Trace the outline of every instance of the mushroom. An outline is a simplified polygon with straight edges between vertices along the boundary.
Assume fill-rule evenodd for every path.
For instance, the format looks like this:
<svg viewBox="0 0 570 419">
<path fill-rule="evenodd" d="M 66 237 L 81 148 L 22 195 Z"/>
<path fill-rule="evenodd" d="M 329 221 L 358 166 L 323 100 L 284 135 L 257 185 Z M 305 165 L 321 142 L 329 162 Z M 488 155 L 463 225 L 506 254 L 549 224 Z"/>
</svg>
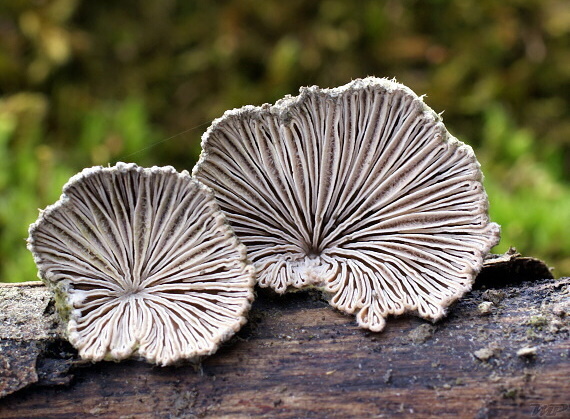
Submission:
<svg viewBox="0 0 570 419">
<path fill-rule="evenodd" d="M 425 318 L 436 320 L 443 316 L 447 306 L 470 289 L 485 255 L 499 240 L 499 226 L 489 221 L 487 197 L 482 184 L 482 172 L 472 149 L 449 134 L 438 115 L 408 88 L 391 80 L 368 77 L 334 89 L 301 88 L 299 97 L 288 96 L 273 105 L 249 106 L 227 112 L 213 123 L 203 136 L 201 157 L 192 174 L 211 188 L 239 238 L 245 245 L 258 273 L 258 285 L 272 288 L 278 293 L 309 287 L 321 289 L 329 298 L 332 306 L 347 313 L 355 313 L 359 326 L 375 331 L 383 330 L 386 316 L 412 311 Z"/>
<path fill-rule="evenodd" d="M 236 237 L 208 188 L 190 177 L 188 172 L 177 173 L 173 167 L 142 168 L 134 164 L 119 163 L 113 167 L 97 167 L 86 169 L 76 175 L 65 185 L 60 200 L 42 211 L 36 223 L 30 226 L 28 244 L 39 270 L 39 277 L 55 291 L 57 306 L 65 321 L 69 340 L 86 360 L 120 360 L 132 357 L 141 357 L 152 363 L 167 365 L 213 353 L 221 342 L 233 335 L 245 322 L 245 316 L 253 297 L 252 289 L 255 282 L 253 267 L 247 260 L 245 248 Z"/>
</svg>

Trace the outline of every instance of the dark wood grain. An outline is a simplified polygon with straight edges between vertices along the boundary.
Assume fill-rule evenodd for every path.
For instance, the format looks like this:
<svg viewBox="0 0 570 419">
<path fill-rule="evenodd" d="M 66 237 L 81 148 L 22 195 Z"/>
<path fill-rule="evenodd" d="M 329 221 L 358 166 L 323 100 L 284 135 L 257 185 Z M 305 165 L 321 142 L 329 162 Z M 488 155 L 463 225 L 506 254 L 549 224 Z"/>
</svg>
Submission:
<svg viewBox="0 0 570 419">
<path fill-rule="evenodd" d="M 160 368 L 137 362 L 85 364 L 76 359 L 73 350 L 58 338 L 39 349 L 38 369 L 47 379 L 0 399 L 0 418 L 153 417 L 398 417 L 531 417 L 548 411 L 559 417 L 570 417 L 570 278 L 529 282 L 499 289 L 474 290 L 450 309 L 448 317 L 436 324 L 408 316 L 390 319 L 384 332 L 377 334 L 358 329 L 353 318 L 333 310 L 317 294 L 305 292 L 278 297 L 266 291 L 259 291 L 246 327 L 214 355 L 204 360 L 201 365 Z M 519 356 L 516 352 L 525 347 L 536 348 L 535 356 Z"/>
</svg>

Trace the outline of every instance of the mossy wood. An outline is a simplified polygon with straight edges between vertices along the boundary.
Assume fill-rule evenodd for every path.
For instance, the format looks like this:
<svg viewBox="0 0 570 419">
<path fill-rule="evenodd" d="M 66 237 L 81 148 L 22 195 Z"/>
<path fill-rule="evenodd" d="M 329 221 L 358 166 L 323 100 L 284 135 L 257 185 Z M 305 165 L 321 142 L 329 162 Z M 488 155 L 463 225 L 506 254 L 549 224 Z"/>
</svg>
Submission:
<svg viewBox="0 0 570 419">
<path fill-rule="evenodd" d="M 487 263 L 474 289 L 450 309 L 448 317 L 435 324 L 410 316 L 390 319 L 384 332 L 377 334 L 358 329 L 353 318 L 332 309 L 314 293 L 304 292 L 279 297 L 265 290 L 260 291 L 251 311 L 248 324 L 216 354 L 203 360 L 201 366 L 155 367 L 139 361 L 88 363 L 78 360 L 75 351 L 62 339 L 50 294 L 42 284 L 3 285 L 0 289 L 0 390 L 0 417 L 204 417 L 264 415 L 268 417 L 409 417 L 412 413 L 419 416 L 488 417 L 522 417 L 550 413 L 564 417 L 570 413 L 570 338 L 570 279 L 536 279 L 550 276 L 548 271 L 531 259 L 508 255 Z M 531 281 L 512 284 L 518 277 Z M 492 288 L 491 283 L 501 283 L 502 287 Z"/>
</svg>

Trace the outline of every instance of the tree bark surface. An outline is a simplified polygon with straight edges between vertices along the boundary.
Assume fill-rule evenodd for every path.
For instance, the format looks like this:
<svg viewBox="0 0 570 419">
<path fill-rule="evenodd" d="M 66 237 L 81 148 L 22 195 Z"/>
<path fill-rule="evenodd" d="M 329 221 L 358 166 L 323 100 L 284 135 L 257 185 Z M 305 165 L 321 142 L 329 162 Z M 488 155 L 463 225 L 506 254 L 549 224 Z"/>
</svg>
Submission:
<svg viewBox="0 0 570 419">
<path fill-rule="evenodd" d="M 418 417 L 570 417 L 570 278 L 536 280 L 492 289 L 484 282 L 449 309 L 448 317 L 435 324 L 412 316 L 390 318 L 382 334 L 357 329 L 354 318 L 335 311 L 315 292 L 301 292 L 280 297 L 261 289 L 250 312 L 248 324 L 215 354 L 203 360 L 202 364 L 162 368 L 138 361 L 86 363 L 78 359 L 75 350 L 63 339 L 50 292 L 42 284 L 0 285 L 0 404 L 0 418 L 34 418 L 123 417 L 127 418 L 166 417 Z"/>
</svg>

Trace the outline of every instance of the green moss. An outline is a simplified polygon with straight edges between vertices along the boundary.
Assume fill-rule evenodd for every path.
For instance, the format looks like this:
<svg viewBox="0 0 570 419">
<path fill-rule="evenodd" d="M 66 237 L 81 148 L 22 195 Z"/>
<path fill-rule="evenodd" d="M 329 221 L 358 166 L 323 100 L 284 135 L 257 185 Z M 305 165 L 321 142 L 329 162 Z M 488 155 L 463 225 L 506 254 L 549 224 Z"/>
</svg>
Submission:
<svg viewBox="0 0 570 419">
<path fill-rule="evenodd" d="M 539 315 L 533 315 L 535 316 L 531 316 L 528 322 L 528 324 L 540 330 L 542 330 L 543 326 L 545 326 L 549 323 L 546 317 Z"/>
<path fill-rule="evenodd" d="M 50 288 L 54 294 L 55 306 L 60 317 L 65 324 L 69 323 L 70 316 L 73 309 L 72 305 L 69 302 L 68 293 L 65 285 L 61 282 L 56 285 L 48 282 L 44 281 Z"/>
<path fill-rule="evenodd" d="M 521 389 L 517 388 L 510 388 L 505 390 L 504 391 L 502 395 L 504 399 L 514 399 L 518 398 L 521 394 Z"/>
</svg>

